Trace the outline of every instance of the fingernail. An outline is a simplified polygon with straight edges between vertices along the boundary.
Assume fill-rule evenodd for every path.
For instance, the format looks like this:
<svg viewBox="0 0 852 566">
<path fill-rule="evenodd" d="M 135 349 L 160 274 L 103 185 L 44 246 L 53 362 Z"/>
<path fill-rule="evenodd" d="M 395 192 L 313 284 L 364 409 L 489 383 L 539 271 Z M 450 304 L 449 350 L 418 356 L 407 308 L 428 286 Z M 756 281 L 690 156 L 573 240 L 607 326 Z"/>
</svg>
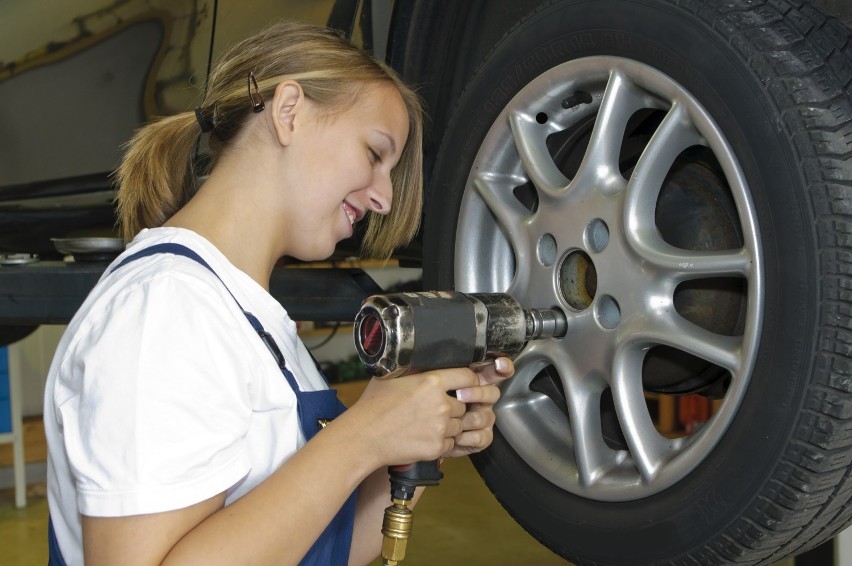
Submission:
<svg viewBox="0 0 852 566">
<path fill-rule="evenodd" d="M 460 389 L 456 391 L 456 398 L 459 400 L 464 402 L 469 400 L 471 397 L 471 391 L 468 389 Z"/>
<path fill-rule="evenodd" d="M 506 359 L 504 358 L 497 358 L 495 361 L 495 366 L 496 370 L 501 371 L 505 371 L 508 367 L 508 363 Z"/>
</svg>

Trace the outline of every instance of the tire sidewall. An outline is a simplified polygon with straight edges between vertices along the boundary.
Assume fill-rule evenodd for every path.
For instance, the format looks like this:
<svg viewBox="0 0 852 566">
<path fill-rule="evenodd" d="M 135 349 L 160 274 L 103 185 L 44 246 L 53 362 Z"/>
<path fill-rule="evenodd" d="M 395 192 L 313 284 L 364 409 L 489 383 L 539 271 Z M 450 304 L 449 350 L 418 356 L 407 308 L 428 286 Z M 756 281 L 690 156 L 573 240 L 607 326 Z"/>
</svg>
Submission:
<svg viewBox="0 0 852 566">
<path fill-rule="evenodd" d="M 478 72 L 460 101 L 438 157 L 424 224 L 424 283 L 431 288 L 452 289 L 454 245 L 458 213 L 470 168 L 483 138 L 509 100 L 531 80 L 559 63 L 597 54 L 631 58 L 663 71 L 696 97 L 716 121 L 735 153 L 749 186 L 759 228 L 764 262 L 765 298 L 763 327 L 757 359 L 745 397 L 730 427 L 714 450 L 688 477 L 668 490 L 640 501 L 608 504 L 571 495 L 547 482 L 521 461 L 509 461 L 512 451 L 498 431 L 492 449 L 474 459 L 476 465 L 506 507 L 535 535 L 551 541 L 565 541 L 567 555 L 612 563 L 619 559 L 634 563 L 694 552 L 737 518 L 750 513 L 788 445 L 811 377 L 816 330 L 816 257 L 818 253 L 811 208 L 792 141 L 781 125 L 778 111 L 766 86 L 710 24 L 664 0 L 580 0 L 552 3 L 511 31 Z M 613 555 L 598 554 L 611 547 Z"/>
</svg>

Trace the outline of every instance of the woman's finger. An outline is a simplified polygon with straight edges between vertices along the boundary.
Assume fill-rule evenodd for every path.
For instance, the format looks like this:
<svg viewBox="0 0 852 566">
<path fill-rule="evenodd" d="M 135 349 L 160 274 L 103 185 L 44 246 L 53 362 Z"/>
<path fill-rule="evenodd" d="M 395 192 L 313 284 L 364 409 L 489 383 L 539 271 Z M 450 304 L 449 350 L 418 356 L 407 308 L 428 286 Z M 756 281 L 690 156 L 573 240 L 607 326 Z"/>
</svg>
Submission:
<svg viewBox="0 0 852 566">
<path fill-rule="evenodd" d="M 483 408 L 470 410 L 463 416 L 463 430 L 468 431 L 480 429 L 489 428 L 494 425 L 496 418 L 492 410 Z"/>
<path fill-rule="evenodd" d="M 456 391 L 456 398 L 465 403 L 471 403 L 494 404 L 500 399 L 500 389 L 495 385 L 484 385 L 480 386 L 460 389 Z"/>
<path fill-rule="evenodd" d="M 465 430 L 464 423 L 462 418 L 452 418 L 449 422 L 447 429 L 446 437 L 456 438 L 462 434 Z"/>
<path fill-rule="evenodd" d="M 493 363 L 477 368 L 476 372 L 482 385 L 498 383 L 510 377 L 514 374 L 514 365 L 511 359 L 507 357 L 500 357 L 495 359 Z"/>
<path fill-rule="evenodd" d="M 455 437 L 455 446 L 464 449 L 468 453 L 482 450 L 489 446 L 493 439 L 493 431 L 490 429 L 477 429 L 479 430 L 467 431 L 460 434 Z"/>
</svg>

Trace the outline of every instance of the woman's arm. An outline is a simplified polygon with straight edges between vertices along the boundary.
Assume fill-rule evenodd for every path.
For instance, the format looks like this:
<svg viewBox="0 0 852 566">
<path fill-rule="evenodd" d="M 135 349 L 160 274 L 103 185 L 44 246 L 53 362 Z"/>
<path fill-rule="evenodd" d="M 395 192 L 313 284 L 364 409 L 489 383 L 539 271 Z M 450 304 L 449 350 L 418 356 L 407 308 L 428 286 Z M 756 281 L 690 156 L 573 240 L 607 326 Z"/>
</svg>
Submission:
<svg viewBox="0 0 852 566">
<path fill-rule="evenodd" d="M 84 551 L 87 565 L 112 564 L 217 564 L 297 564 L 354 489 L 376 470 L 395 463 L 435 459 L 451 450 L 455 437 L 462 433 L 465 405 L 445 392 L 479 385 L 476 374 L 464 369 L 434 372 L 390 380 L 374 379 L 358 402 L 321 431 L 272 475 L 243 497 L 223 508 L 224 494 L 182 509 L 163 513 L 117 518 L 83 517 Z"/>
<path fill-rule="evenodd" d="M 175 546 L 186 533 L 224 506 L 226 494 L 222 493 L 187 508 L 167 512 L 123 517 L 96 517 L 82 516 L 84 559 L 86 564 L 109 564 L 118 562 L 129 565 L 138 564 L 158 564 L 162 562 L 169 549 Z"/>
</svg>

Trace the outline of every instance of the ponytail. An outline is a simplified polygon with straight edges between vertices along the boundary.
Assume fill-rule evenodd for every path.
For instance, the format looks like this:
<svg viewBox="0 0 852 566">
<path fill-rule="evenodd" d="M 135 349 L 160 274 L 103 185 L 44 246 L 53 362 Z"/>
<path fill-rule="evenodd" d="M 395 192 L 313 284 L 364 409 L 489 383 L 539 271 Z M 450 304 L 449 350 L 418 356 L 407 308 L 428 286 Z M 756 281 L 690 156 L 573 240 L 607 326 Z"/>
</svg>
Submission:
<svg viewBox="0 0 852 566">
<path fill-rule="evenodd" d="M 126 145 L 123 160 L 114 174 L 118 187 L 116 199 L 119 225 L 122 237 L 128 242 L 142 229 L 160 226 L 186 203 L 197 191 L 199 184 L 193 165 L 193 157 L 200 134 L 200 128 L 194 113 L 186 112 L 155 121 L 139 129 Z"/>
</svg>

